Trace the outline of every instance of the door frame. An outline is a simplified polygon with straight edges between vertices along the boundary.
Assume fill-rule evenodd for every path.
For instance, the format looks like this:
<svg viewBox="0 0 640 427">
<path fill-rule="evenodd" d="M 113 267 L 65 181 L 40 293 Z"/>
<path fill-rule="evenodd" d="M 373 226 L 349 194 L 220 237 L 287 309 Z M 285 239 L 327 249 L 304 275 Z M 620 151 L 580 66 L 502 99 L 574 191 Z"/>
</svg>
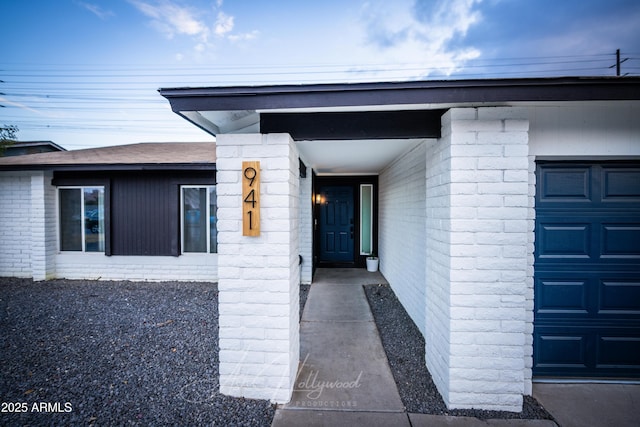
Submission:
<svg viewBox="0 0 640 427">
<path fill-rule="evenodd" d="M 360 185 L 365 184 L 373 184 L 373 247 L 376 254 L 378 249 L 378 198 L 377 194 L 378 188 L 378 175 L 334 176 L 318 176 L 314 175 L 312 194 L 313 230 L 313 268 L 323 267 L 336 268 L 334 267 L 362 268 L 366 267 L 366 256 L 360 254 L 360 216 Z M 319 206 L 316 202 L 316 195 L 320 194 L 320 189 L 326 186 L 350 186 L 353 188 L 354 200 L 354 233 L 356 237 L 354 239 L 354 261 L 345 263 L 320 262 L 319 257 L 320 247 L 320 240 L 318 223 L 320 211 Z"/>
</svg>

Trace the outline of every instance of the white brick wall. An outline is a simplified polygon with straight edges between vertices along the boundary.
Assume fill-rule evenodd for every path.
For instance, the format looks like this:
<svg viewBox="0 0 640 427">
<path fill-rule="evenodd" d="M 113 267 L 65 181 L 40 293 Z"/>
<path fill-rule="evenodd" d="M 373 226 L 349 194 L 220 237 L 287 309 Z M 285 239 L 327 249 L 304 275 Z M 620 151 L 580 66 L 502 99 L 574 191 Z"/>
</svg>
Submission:
<svg viewBox="0 0 640 427">
<path fill-rule="evenodd" d="M 380 261 L 380 269 L 410 316 L 424 335 L 425 323 L 425 271 L 424 264 L 426 257 L 425 246 L 426 150 L 426 142 L 422 142 L 401 156 L 384 169 L 379 176 L 379 235 L 378 250 Z"/>
<path fill-rule="evenodd" d="M 0 276 L 11 277 L 32 277 L 31 264 L 31 226 L 30 222 L 31 210 L 31 177 L 29 173 L 9 172 L 0 172 Z"/>
<path fill-rule="evenodd" d="M 437 385 L 449 407 L 520 411 L 525 384 L 527 305 L 531 279 L 530 237 L 531 209 L 526 109 L 513 108 L 478 108 L 474 109 L 452 109 L 443 116 L 443 137 L 427 152 L 427 269 L 426 358 Z"/>
<path fill-rule="evenodd" d="M 217 254 L 188 254 L 177 257 L 169 256 L 106 256 L 101 253 L 81 253 L 63 252 L 55 255 L 56 277 L 71 279 L 108 280 L 153 281 L 217 281 Z"/>
<path fill-rule="evenodd" d="M 229 395 L 268 399 L 277 402 L 288 402 L 293 389 L 299 356 L 299 325 L 298 321 L 300 272 L 299 267 L 299 181 L 298 155 L 293 141 L 287 134 L 230 134 L 217 136 L 219 263 L 219 283 L 220 391 Z M 242 237 L 241 182 L 241 166 L 243 160 L 261 160 L 261 235 L 257 237 Z"/>
<path fill-rule="evenodd" d="M 48 172 L 36 171 L 31 177 L 31 209 L 30 213 L 31 231 L 31 262 L 32 276 L 34 280 L 44 280 L 56 277 L 55 267 L 56 239 L 56 224 L 57 216 L 55 211 L 56 203 L 56 194 L 55 187 L 51 186 L 52 173 Z"/>
</svg>

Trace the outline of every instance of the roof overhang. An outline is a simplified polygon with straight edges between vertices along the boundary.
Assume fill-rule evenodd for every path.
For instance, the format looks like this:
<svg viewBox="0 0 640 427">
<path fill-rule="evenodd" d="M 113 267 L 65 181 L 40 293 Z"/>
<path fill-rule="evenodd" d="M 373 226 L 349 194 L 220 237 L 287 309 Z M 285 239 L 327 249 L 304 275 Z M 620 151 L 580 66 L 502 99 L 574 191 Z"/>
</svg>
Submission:
<svg viewBox="0 0 640 427">
<path fill-rule="evenodd" d="M 159 91 L 170 103 L 172 110 L 212 135 L 228 133 L 289 133 L 303 150 L 313 150 L 312 145 L 306 146 L 301 141 L 336 141 L 350 142 L 380 140 L 406 141 L 405 148 L 414 144 L 416 140 L 440 137 L 441 127 L 440 118 L 445 111 L 454 107 L 556 105 L 579 102 L 640 100 L 640 77 L 560 77 L 555 78 L 463 80 L 333 84 L 208 87 L 198 88 L 166 88 Z M 318 156 L 320 150 L 328 151 L 325 145 L 313 154 Z M 352 151 L 363 150 L 360 145 Z"/>
</svg>

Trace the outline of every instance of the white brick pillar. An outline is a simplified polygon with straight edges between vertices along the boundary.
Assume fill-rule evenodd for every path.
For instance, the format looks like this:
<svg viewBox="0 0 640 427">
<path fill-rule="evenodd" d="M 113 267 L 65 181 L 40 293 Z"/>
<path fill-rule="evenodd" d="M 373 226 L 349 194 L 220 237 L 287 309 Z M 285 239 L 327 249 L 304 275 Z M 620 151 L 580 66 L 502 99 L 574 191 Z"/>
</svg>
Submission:
<svg viewBox="0 0 640 427">
<path fill-rule="evenodd" d="M 525 359 L 530 356 L 526 338 L 528 313 L 527 295 L 530 286 L 529 225 L 531 214 L 529 194 L 528 123 L 525 108 L 488 108 L 451 109 L 442 117 L 442 138 L 429 149 L 427 169 L 426 359 L 435 381 L 449 408 L 477 408 L 521 412 L 523 394 L 527 389 Z"/>
<path fill-rule="evenodd" d="M 237 134 L 217 136 L 217 182 L 219 307 L 220 391 L 228 395 L 271 400 L 280 403 L 289 401 L 293 387 L 299 359 L 299 238 L 298 233 L 299 163 L 295 145 L 288 134 Z M 261 161 L 261 234 L 256 237 L 242 236 L 242 192 L 241 173 L 242 161 Z"/>
<path fill-rule="evenodd" d="M 49 172 L 35 172 L 31 177 L 31 187 L 30 191 L 31 197 L 30 217 L 31 231 L 31 264 L 32 276 L 34 280 L 45 280 L 54 277 L 55 271 L 56 233 L 57 227 L 56 222 L 57 216 L 55 210 L 55 189 L 51 184 L 52 174 Z"/>
</svg>

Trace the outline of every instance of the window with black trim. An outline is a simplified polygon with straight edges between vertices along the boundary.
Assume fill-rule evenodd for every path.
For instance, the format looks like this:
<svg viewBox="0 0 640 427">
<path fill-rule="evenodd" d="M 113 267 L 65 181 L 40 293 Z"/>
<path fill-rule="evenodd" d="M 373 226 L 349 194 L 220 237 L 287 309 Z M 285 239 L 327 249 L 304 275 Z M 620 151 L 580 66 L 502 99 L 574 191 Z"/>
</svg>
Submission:
<svg viewBox="0 0 640 427">
<path fill-rule="evenodd" d="M 181 186 L 181 219 L 182 253 L 217 253 L 217 243 L 216 186 Z"/>
<path fill-rule="evenodd" d="M 105 191 L 103 186 L 95 186 L 87 187 L 82 186 L 78 187 L 59 187 L 58 192 L 59 220 L 59 247 L 61 251 L 100 252 L 105 252 L 105 208 L 104 199 Z"/>
</svg>

